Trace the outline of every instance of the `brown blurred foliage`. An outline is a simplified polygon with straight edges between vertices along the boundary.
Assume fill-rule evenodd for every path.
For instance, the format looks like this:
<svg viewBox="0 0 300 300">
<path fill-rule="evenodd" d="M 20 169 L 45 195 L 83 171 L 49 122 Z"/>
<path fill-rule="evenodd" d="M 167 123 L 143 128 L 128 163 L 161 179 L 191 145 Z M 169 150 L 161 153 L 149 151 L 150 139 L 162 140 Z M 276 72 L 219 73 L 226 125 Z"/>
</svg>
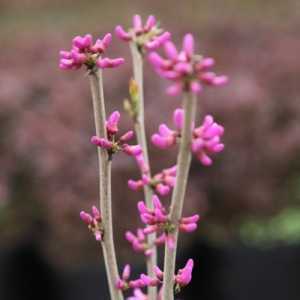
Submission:
<svg viewBox="0 0 300 300">
<path fill-rule="evenodd" d="M 64 1 L 59 16 L 69 15 L 65 22 L 59 17 L 58 22 L 62 27 L 58 30 L 55 16 L 44 8 L 52 7 L 48 1 L 24 1 L 24 7 L 42 12 L 48 21 L 26 20 L 15 20 L 14 26 L 8 27 L 14 22 L 9 17 L 19 15 L 16 2 L 4 1 L 0 4 L 7 13 L 2 33 L 5 47 L 1 47 L 0 64 L 0 166 L 0 230 L 3 241 L 10 242 L 32 232 L 39 234 L 44 250 L 59 262 L 65 264 L 93 260 L 98 250 L 92 238 L 78 219 L 79 210 L 88 208 L 97 201 L 97 168 L 95 148 L 88 142 L 93 130 L 90 93 L 83 72 L 63 72 L 58 69 L 58 51 L 62 48 L 68 48 L 73 35 L 87 30 L 100 35 L 114 27 L 116 15 L 111 22 L 100 8 L 105 8 L 108 16 L 116 11 L 116 3 L 103 5 L 99 2 L 99 13 L 105 21 L 101 28 L 101 18 L 92 14 L 88 21 L 76 17 L 81 14 L 73 2 L 71 8 L 77 23 L 70 21 L 70 12 L 64 11 L 72 1 Z M 300 69 L 300 61 L 296 54 L 300 52 L 299 32 L 296 28 L 297 22 L 291 17 L 288 23 L 280 22 L 281 10 L 274 14 L 274 20 L 263 20 L 260 4 L 254 3 L 257 13 L 243 21 L 245 0 L 231 6 L 221 18 L 223 4 L 203 2 L 204 11 L 198 14 L 188 5 L 178 4 L 184 23 L 178 22 L 171 11 L 167 11 L 167 1 L 163 3 L 140 1 L 119 4 L 127 8 L 120 16 L 120 23 L 130 18 L 135 6 L 146 15 L 149 11 L 158 14 L 164 26 L 173 33 L 175 41 L 180 41 L 182 35 L 188 30 L 196 35 L 199 52 L 216 58 L 218 71 L 230 76 L 230 84 L 224 88 L 206 90 L 199 99 L 198 121 L 206 112 L 211 114 L 226 127 L 225 138 L 226 150 L 216 158 L 212 168 L 204 168 L 195 161 L 192 167 L 186 210 L 190 212 L 196 209 L 206 216 L 206 222 L 221 224 L 229 233 L 246 215 L 253 214 L 269 216 L 296 200 L 290 192 L 299 177 L 300 128 L 299 123 L 300 110 L 298 77 Z M 123 232 L 127 229 L 132 229 L 139 223 L 135 211 L 136 202 L 143 196 L 127 190 L 127 178 L 138 176 L 136 164 L 131 159 L 120 155 L 115 159 L 113 181 L 114 211 L 116 219 L 117 244 L 123 243 Z M 150 136 L 160 122 L 170 123 L 172 110 L 180 104 L 180 99 L 169 98 L 163 93 L 167 83 L 156 77 L 150 66 L 146 64 L 146 107 L 147 129 Z M 126 56 L 127 64 L 116 70 L 105 72 L 105 91 L 108 110 L 122 109 L 122 101 L 127 95 L 127 85 L 132 73 L 127 45 L 115 39 L 109 53 Z M 151 159 L 155 171 L 171 165 L 175 159 L 175 149 L 170 156 L 151 147 Z M 294 2 L 289 0 L 281 14 L 293 16 Z M 132 126 L 129 119 L 123 112 L 122 121 L 124 131 Z M 214 7 L 219 8 L 218 18 L 214 18 Z M 127 247 L 122 247 L 121 255 L 128 253 Z M 190 1 L 194 5 L 201 6 L 197 1 Z M 32 29 L 31 24 L 42 27 Z"/>
</svg>

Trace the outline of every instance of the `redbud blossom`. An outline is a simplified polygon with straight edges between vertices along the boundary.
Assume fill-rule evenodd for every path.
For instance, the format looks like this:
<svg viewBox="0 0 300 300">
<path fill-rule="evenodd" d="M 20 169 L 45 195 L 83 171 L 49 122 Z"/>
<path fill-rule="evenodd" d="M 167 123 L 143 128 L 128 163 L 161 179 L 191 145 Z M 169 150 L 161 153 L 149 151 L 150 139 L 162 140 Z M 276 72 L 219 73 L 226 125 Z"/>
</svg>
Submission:
<svg viewBox="0 0 300 300">
<path fill-rule="evenodd" d="M 173 84 L 167 89 L 167 93 L 171 95 L 177 95 L 183 92 L 191 92 L 196 94 L 202 91 L 204 85 L 210 85 L 217 86 L 225 84 L 227 81 L 227 76 L 218 76 L 209 70 L 214 64 L 214 60 L 211 58 L 206 58 L 200 55 L 194 54 L 194 39 L 191 34 L 187 34 L 184 36 L 182 50 L 179 52 L 171 41 L 164 42 L 164 49 L 166 58 L 161 57 L 158 53 L 154 52 L 149 54 L 149 60 L 152 64 L 159 75 L 173 82 Z"/>
<path fill-rule="evenodd" d="M 224 132 L 224 127 L 220 125 L 215 122 L 212 116 L 208 115 L 205 117 L 202 125 L 196 128 L 192 127 L 192 141 L 191 148 L 192 152 L 196 155 L 197 159 L 205 166 L 209 166 L 213 163 L 210 155 L 221 152 L 224 148 L 224 144 L 220 142 Z M 152 135 L 152 143 L 156 146 L 161 149 L 165 149 L 169 148 L 177 143 L 180 139 L 181 131 L 183 124 L 184 114 L 182 109 L 176 109 L 173 114 L 173 120 L 176 130 L 169 129 L 165 124 L 160 125 L 158 133 Z"/>
<path fill-rule="evenodd" d="M 120 290 L 125 291 L 132 288 L 134 289 L 138 288 L 142 288 L 148 286 L 157 286 L 158 282 L 160 281 L 156 278 L 151 278 L 150 276 L 143 274 L 141 274 L 139 278 L 134 280 L 130 280 L 131 267 L 128 264 L 124 267 L 121 278 L 118 278 L 116 282 L 116 288 Z"/>
<path fill-rule="evenodd" d="M 108 118 L 107 122 L 106 120 L 106 125 L 107 133 L 110 134 L 114 135 L 115 134 L 118 132 L 118 124 L 120 120 L 120 115 L 119 111 L 114 111 Z"/>
<path fill-rule="evenodd" d="M 147 225 L 142 232 L 147 235 L 155 232 L 158 233 L 162 233 L 155 241 L 155 245 L 160 245 L 165 242 L 170 249 L 174 249 L 175 244 L 174 243 L 174 238 L 173 233 L 175 226 L 169 221 L 168 216 L 164 207 L 161 203 L 159 199 L 155 194 L 152 198 L 153 205 L 153 209 L 148 208 L 143 201 L 138 202 L 137 207 L 138 205 L 138 210 L 140 214 L 140 217 L 143 223 Z"/>
<path fill-rule="evenodd" d="M 136 161 L 142 174 L 148 174 L 149 170 L 149 167 L 144 158 L 144 157 L 142 153 L 141 154 L 136 156 Z"/>
<path fill-rule="evenodd" d="M 154 272 L 157 278 L 161 281 L 163 280 L 163 276 L 164 274 L 162 270 L 157 266 L 154 266 Z"/>
<path fill-rule="evenodd" d="M 128 145 L 127 142 L 132 139 L 134 135 L 133 131 L 129 131 L 124 134 L 118 139 L 116 135 L 118 132 L 118 126 L 120 119 L 120 114 L 118 111 L 114 111 L 108 118 L 106 122 L 107 138 L 97 137 L 99 136 L 93 136 L 91 139 L 91 143 L 108 151 L 109 155 L 111 156 L 117 152 L 122 151 L 127 154 L 131 156 L 137 156 L 142 153 L 142 149 L 140 145 Z"/>
<path fill-rule="evenodd" d="M 60 60 L 59 67 L 64 70 L 74 70 L 79 69 L 84 64 L 89 70 L 93 70 L 96 66 L 102 69 L 107 68 L 113 68 L 118 66 L 124 63 L 124 58 L 117 58 L 113 59 L 107 58 L 103 58 L 103 54 L 111 42 L 112 37 L 110 33 L 107 33 L 102 40 L 98 38 L 94 44 L 92 34 L 87 34 L 83 36 L 77 36 L 73 38 L 72 43 L 72 47 L 70 51 L 60 51 Z"/>
<path fill-rule="evenodd" d="M 92 224 L 93 220 L 92 216 L 89 214 L 83 211 L 81 211 L 80 214 L 80 218 L 88 225 Z"/>
<path fill-rule="evenodd" d="M 180 288 L 184 287 L 189 284 L 192 278 L 192 273 L 194 264 L 193 259 L 189 259 L 186 264 L 184 268 L 178 270 L 177 274 L 174 277 L 175 285 L 176 283 L 175 291 L 179 291 L 181 289 Z M 159 282 L 163 282 L 164 274 L 164 273 L 158 266 L 154 266 L 154 268 L 153 270 L 155 274 L 158 283 Z"/>
<path fill-rule="evenodd" d="M 221 137 L 224 133 L 224 127 L 220 125 L 215 122 L 212 116 L 208 115 L 204 118 L 203 124 L 199 127 L 198 127 L 193 130 L 192 151 L 196 156 L 199 161 L 205 166 L 209 166 L 212 164 L 212 160 L 210 156 L 212 154 L 221 152 L 224 148 L 224 144 L 220 142 Z"/>
<path fill-rule="evenodd" d="M 152 143 L 156 146 L 161 149 L 167 149 L 171 147 L 176 144 L 178 136 L 179 138 L 180 136 L 180 131 L 183 125 L 183 110 L 181 109 L 176 109 L 173 114 L 173 122 L 176 128 L 176 130 L 174 130 L 170 129 L 167 125 L 163 124 L 162 123 L 159 127 L 158 133 L 153 134 L 151 138 Z"/>
<path fill-rule="evenodd" d="M 149 225 L 158 225 L 164 223 L 168 220 L 165 208 L 164 208 L 159 199 L 156 195 L 153 195 L 152 200 L 154 207 L 153 209 L 148 209 L 143 201 L 138 202 L 138 208 L 142 222 Z"/>
<path fill-rule="evenodd" d="M 139 201 L 137 205 L 140 216 L 142 222 L 147 225 L 143 230 L 143 233 L 146 235 L 151 234 L 155 232 L 160 234 L 154 242 L 157 245 L 163 245 L 165 242 L 170 249 L 174 249 L 175 245 L 175 239 L 173 233 L 177 226 L 181 232 L 189 233 L 195 231 L 198 227 L 197 223 L 200 218 L 198 214 L 193 215 L 189 217 L 185 217 L 180 219 L 177 224 L 172 224 L 169 218 L 165 208 L 162 204 L 157 196 L 153 195 L 152 199 L 153 205 L 153 209 L 148 208 L 143 201 Z M 126 236 L 127 240 L 131 242 L 133 246 L 136 251 L 144 251 L 145 249 L 149 249 L 149 245 L 145 246 L 145 237 L 140 233 L 141 240 L 130 232 L 127 232 Z"/>
<path fill-rule="evenodd" d="M 147 295 L 143 293 L 141 289 L 137 288 L 138 289 L 134 289 L 133 296 L 127 298 L 127 300 L 146 300 L 148 299 Z"/>
<path fill-rule="evenodd" d="M 142 252 L 147 257 L 152 255 L 153 251 L 151 248 L 151 245 L 148 245 L 147 241 L 146 236 L 143 231 L 144 230 L 139 228 L 137 229 L 137 233 L 135 236 L 131 231 L 127 231 L 125 235 L 126 239 L 130 242 L 134 251 L 138 252 Z"/>
<path fill-rule="evenodd" d="M 166 149 L 176 144 L 176 142 L 177 132 L 172 130 L 165 124 L 161 124 L 159 127 L 158 133 L 157 134 L 153 134 L 151 138 L 152 143 L 161 149 Z"/>
<path fill-rule="evenodd" d="M 131 156 L 135 156 L 135 157 L 141 154 L 142 153 L 142 149 L 140 145 L 132 145 L 134 146 L 129 145 L 125 144 L 127 145 L 124 145 L 123 149 L 122 149 L 124 153 L 125 153 Z"/>
<path fill-rule="evenodd" d="M 197 224 L 200 218 L 201 217 L 197 214 L 196 214 L 189 217 L 184 217 L 180 219 L 179 226 L 179 230 L 183 232 L 189 233 L 194 231 L 196 230 L 198 226 Z"/>
<path fill-rule="evenodd" d="M 103 237 L 103 233 L 102 222 L 101 214 L 99 210 L 94 206 L 92 208 L 92 215 L 83 211 L 80 212 L 80 217 L 84 223 L 85 222 L 88 226 L 89 230 L 91 230 L 94 235 L 96 240 L 98 241 L 102 241 Z"/>
<path fill-rule="evenodd" d="M 142 275 L 141 273 L 140 278 L 143 282 L 145 285 L 146 286 L 157 286 L 157 285 L 159 282 L 157 278 L 151 278 L 150 276 L 143 274 Z"/>
<path fill-rule="evenodd" d="M 192 278 L 192 272 L 194 264 L 193 260 L 191 259 L 189 259 L 186 264 L 184 268 L 178 270 L 178 272 L 176 276 L 175 277 L 175 282 L 181 287 L 183 287 L 189 284 Z"/>
<path fill-rule="evenodd" d="M 148 172 L 148 168 L 141 168 L 142 178 L 143 179 L 135 180 L 131 180 L 133 179 L 128 180 L 128 184 L 129 188 L 135 191 L 141 190 L 144 186 L 150 186 L 155 192 L 161 196 L 165 196 L 169 194 L 174 186 L 175 186 L 176 176 L 176 166 L 166 169 L 164 169 L 160 172 L 156 174 L 151 178 L 149 177 Z"/>
<path fill-rule="evenodd" d="M 122 273 L 122 277 L 117 280 L 116 285 L 117 289 L 124 290 L 128 289 L 129 288 L 128 281 L 130 276 L 131 270 L 131 268 L 129 264 L 126 264 L 124 268 Z"/>
<path fill-rule="evenodd" d="M 132 22 L 134 26 L 128 30 L 129 31 L 124 30 L 122 26 L 118 25 L 115 29 L 115 34 L 122 40 L 128 42 L 130 41 L 135 42 L 139 50 L 152 50 L 156 49 L 162 45 L 168 40 L 169 40 L 171 35 L 169 32 L 165 32 L 159 27 L 157 22 L 154 16 L 150 15 L 143 26 L 142 21 L 140 15 L 135 15 Z"/>
</svg>

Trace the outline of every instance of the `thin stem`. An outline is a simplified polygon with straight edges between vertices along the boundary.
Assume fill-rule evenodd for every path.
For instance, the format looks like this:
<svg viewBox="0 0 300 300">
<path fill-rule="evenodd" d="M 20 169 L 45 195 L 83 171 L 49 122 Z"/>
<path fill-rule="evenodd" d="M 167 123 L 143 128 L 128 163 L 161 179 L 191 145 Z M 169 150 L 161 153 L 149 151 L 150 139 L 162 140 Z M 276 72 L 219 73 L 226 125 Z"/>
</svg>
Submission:
<svg viewBox="0 0 300 300">
<path fill-rule="evenodd" d="M 137 83 L 138 87 L 139 102 L 138 103 L 138 113 L 135 124 L 135 130 L 137 137 L 138 142 L 141 146 L 143 150 L 143 153 L 146 164 L 149 166 L 149 176 L 151 176 L 151 172 L 150 167 L 148 150 L 146 136 L 145 128 L 144 107 L 144 100 L 143 77 L 143 58 L 141 54 L 138 50 L 135 43 L 131 43 L 130 45 L 133 63 L 134 73 L 134 78 Z M 154 266 L 157 265 L 157 248 L 154 242 L 156 238 L 156 234 L 154 233 L 148 236 L 148 242 L 150 245 L 154 245 L 152 254 L 147 260 L 147 272 L 150 277 L 155 277 Z M 145 201 L 148 208 L 153 208 L 152 199 L 153 192 L 147 184 L 144 188 Z M 157 287 L 148 287 L 148 300 L 157 300 Z"/>
<path fill-rule="evenodd" d="M 195 118 L 196 104 L 196 96 L 191 93 L 185 93 L 183 102 L 184 116 L 184 125 L 182 130 L 180 146 L 177 161 L 177 171 L 176 182 L 172 196 L 170 212 L 170 220 L 173 224 L 177 224 L 181 218 L 187 184 L 188 175 L 191 162 L 191 153 L 190 148 L 192 135 L 191 128 Z M 163 291 L 162 300 L 174 300 L 174 279 L 176 256 L 178 237 L 178 230 L 177 226 L 174 233 L 175 245 L 173 250 L 166 245 L 165 247 L 164 268 Z"/>
<path fill-rule="evenodd" d="M 104 234 L 102 244 L 101 242 L 102 247 L 106 271 L 108 279 L 111 300 L 120 300 L 124 299 L 121 291 L 116 288 L 116 283 L 119 276 L 113 237 L 112 215 L 111 192 L 111 160 L 109 160 L 107 151 L 97 146 L 98 153 L 99 175 L 100 208 L 102 217 Z M 98 70 L 90 73 L 89 77 L 93 103 L 95 125 L 97 136 L 107 138 L 107 135 L 105 123 L 106 118 L 104 98 L 102 76 L 102 72 Z"/>
</svg>

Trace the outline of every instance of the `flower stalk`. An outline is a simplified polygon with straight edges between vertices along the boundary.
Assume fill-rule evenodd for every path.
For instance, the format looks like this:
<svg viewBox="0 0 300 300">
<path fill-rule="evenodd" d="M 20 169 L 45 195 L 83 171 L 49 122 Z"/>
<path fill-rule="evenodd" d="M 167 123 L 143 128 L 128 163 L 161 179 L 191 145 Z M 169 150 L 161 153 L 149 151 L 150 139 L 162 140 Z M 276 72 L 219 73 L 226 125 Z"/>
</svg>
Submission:
<svg viewBox="0 0 300 300">
<path fill-rule="evenodd" d="M 110 295 L 112 300 L 124 300 L 122 292 L 116 288 L 116 283 L 119 276 L 113 236 L 112 213 L 111 188 L 111 161 L 107 152 L 104 148 L 97 147 L 98 154 L 99 174 L 100 211 L 102 215 L 103 233 L 103 239 L 101 243 L 102 247 L 106 271 L 108 279 Z M 107 139 L 107 132 L 105 122 L 106 118 L 104 98 L 102 72 L 101 70 L 92 70 L 89 74 L 89 79 L 92 96 L 96 134 Z"/>
<path fill-rule="evenodd" d="M 145 127 L 144 106 L 144 100 L 143 77 L 143 56 L 134 42 L 131 42 L 130 45 L 131 53 L 132 57 L 133 65 L 134 78 L 138 86 L 138 98 L 139 96 L 137 115 L 135 121 L 135 130 L 138 142 L 138 143 L 142 148 L 145 162 L 149 167 L 148 175 L 151 177 L 151 173 L 149 159 L 148 149 L 147 144 Z M 147 258 L 147 270 L 148 276 L 154 277 L 154 268 L 157 264 L 157 248 L 155 245 L 152 250 L 152 255 Z M 151 188 L 147 185 L 144 185 L 144 191 L 145 201 L 148 208 L 153 208 L 152 198 L 153 192 Z M 154 287 L 148 287 L 148 296 L 149 300 L 157 300 L 157 289 L 154 285 Z M 149 244 L 153 245 L 156 238 L 156 234 L 154 233 L 147 236 Z"/>
<path fill-rule="evenodd" d="M 190 92 L 185 92 L 183 101 L 184 117 L 184 124 L 182 129 L 180 146 L 177 161 L 177 173 L 176 182 L 172 196 L 169 218 L 173 224 L 178 224 L 179 220 L 181 219 L 188 177 L 191 161 L 191 150 L 190 150 L 192 138 L 192 132 L 191 128 L 195 118 L 196 106 L 196 95 Z M 176 254 L 178 238 L 178 228 L 176 228 L 173 233 L 174 239 L 174 250 L 166 245 L 165 247 L 164 268 L 163 288 L 162 299 L 167 300 L 174 300 L 174 277 L 176 258 Z"/>
</svg>

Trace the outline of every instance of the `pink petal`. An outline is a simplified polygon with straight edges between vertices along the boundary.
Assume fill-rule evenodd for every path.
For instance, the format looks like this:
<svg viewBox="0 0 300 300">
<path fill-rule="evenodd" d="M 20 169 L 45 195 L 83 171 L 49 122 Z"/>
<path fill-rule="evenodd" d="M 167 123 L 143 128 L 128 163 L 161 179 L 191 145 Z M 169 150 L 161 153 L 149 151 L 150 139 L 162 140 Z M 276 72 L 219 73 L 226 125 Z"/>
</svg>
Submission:
<svg viewBox="0 0 300 300">
<path fill-rule="evenodd" d="M 145 25 L 145 29 L 146 31 L 150 31 L 152 28 L 153 27 L 156 25 L 156 20 L 154 16 L 152 15 L 150 15 L 147 20 Z"/>
<path fill-rule="evenodd" d="M 140 15 L 137 14 L 133 16 L 133 28 L 138 32 L 142 30 L 142 20 Z"/>
<path fill-rule="evenodd" d="M 173 122 L 175 126 L 178 130 L 181 130 L 183 128 L 184 118 L 184 113 L 183 109 L 179 109 L 179 108 L 175 110 L 173 114 Z"/>
<path fill-rule="evenodd" d="M 167 41 L 164 45 L 164 49 L 166 54 L 169 59 L 173 60 L 177 60 L 178 54 L 178 52 L 173 42 L 169 41 Z"/>
<path fill-rule="evenodd" d="M 183 43 L 183 49 L 187 55 L 188 57 L 192 57 L 194 53 L 194 39 L 192 35 L 193 34 L 187 34 L 184 36 Z"/>
<path fill-rule="evenodd" d="M 131 39 L 131 38 L 130 34 L 125 31 L 122 26 L 118 25 L 119 26 L 116 26 L 115 30 L 115 34 L 121 39 L 125 41 L 130 41 Z"/>
</svg>

